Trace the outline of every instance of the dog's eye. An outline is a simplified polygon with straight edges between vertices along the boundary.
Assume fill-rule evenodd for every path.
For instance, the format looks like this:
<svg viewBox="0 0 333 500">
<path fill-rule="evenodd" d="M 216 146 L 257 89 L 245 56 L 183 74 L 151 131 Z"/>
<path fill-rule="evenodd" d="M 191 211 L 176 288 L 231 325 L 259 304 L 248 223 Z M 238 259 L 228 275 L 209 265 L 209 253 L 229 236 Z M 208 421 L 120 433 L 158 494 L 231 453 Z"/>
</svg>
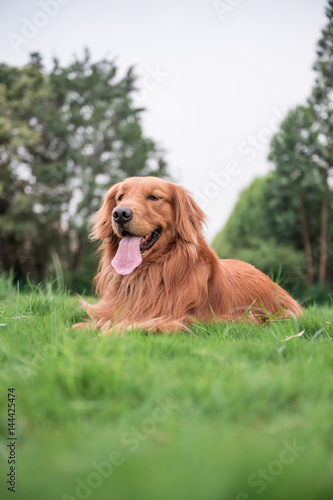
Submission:
<svg viewBox="0 0 333 500">
<path fill-rule="evenodd" d="M 121 194 L 118 198 L 118 201 L 121 201 L 123 199 L 124 195 L 125 194 Z"/>
<path fill-rule="evenodd" d="M 147 199 L 150 200 L 155 200 L 153 201 L 160 200 L 160 197 L 153 195 L 149 195 Z"/>
</svg>

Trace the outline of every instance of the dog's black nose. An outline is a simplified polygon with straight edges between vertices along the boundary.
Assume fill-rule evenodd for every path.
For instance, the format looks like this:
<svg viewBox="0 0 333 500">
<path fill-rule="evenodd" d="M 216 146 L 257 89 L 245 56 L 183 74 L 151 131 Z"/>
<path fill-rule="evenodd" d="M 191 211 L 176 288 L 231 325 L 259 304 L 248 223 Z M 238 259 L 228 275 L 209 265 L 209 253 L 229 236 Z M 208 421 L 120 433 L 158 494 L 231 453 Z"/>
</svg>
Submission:
<svg viewBox="0 0 333 500">
<path fill-rule="evenodd" d="M 118 207 L 113 210 L 113 218 L 115 222 L 122 225 L 130 221 L 133 217 L 133 213 L 131 209 L 127 207 Z"/>
</svg>

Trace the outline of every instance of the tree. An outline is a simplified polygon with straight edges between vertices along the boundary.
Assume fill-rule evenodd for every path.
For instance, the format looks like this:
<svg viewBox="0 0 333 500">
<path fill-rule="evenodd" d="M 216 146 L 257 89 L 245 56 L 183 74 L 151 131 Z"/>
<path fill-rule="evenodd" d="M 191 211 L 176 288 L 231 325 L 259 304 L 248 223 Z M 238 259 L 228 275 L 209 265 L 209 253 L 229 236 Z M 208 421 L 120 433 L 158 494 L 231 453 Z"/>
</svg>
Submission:
<svg viewBox="0 0 333 500">
<path fill-rule="evenodd" d="M 302 263 L 303 257 L 302 251 L 294 247 L 294 225 L 290 219 L 290 214 L 284 214 L 283 220 L 276 208 L 278 202 L 274 186 L 275 178 L 274 174 L 270 174 L 264 178 L 255 179 L 249 187 L 242 192 L 233 212 L 222 231 L 217 235 L 212 244 L 213 247 L 221 258 L 232 258 L 246 261 L 268 274 L 273 278 L 278 278 L 286 288 L 295 290 L 305 280 L 304 271 Z"/>
<path fill-rule="evenodd" d="M 135 107 L 132 100 L 136 79 L 131 67 L 122 78 L 118 76 L 118 69 L 113 61 L 104 60 L 93 64 L 87 50 L 83 58 L 74 60 L 70 65 L 65 67 L 56 59 L 52 70 L 48 75 L 43 69 L 41 55 L 33 54 L 29 63 L 22 69 L 0 64 L 0 136 L 0 159 L 1 163 L 0 206 L 1 242 L 4 250 L 1 255 L 1 267 L 6 270 L 13 266 L 17 274 L 22 277 L 29 273 L 34 281 L 42 279 L 49 270 L 51 250 L 55 250 L 60 256 L 64 268 L 75 276 L 82 274 L 82 264 L 88 260 L 84 254 L 87 249 L 87 221 L 100 205 L 102 197 L 109 186 L 127 176 L 147 174 L 161 176 L 167 175 L 166 165 L 155 143 L 142 135 L 141 116 L 143 109 Z"/>
<path fill-rule="evenodd" d="M 333 1 L 329 0 L 326 10 L 328 21 L 323 31 L 317 47 L 317 57 L 314 67 L 316 74 L 316 81 L 311 95 L 306 106 L 300 106 L 290 112 L 282 124 L 279 132 L 273 139 L 271 145 L 270 159 L 274 162 L 277 173 L 281 180 L 281 186 L 298 200 L 305 252 L 307 261 L 308 275 L 309 282 L 313 282 L 313 269 L 311 240 L 308 225 L 308 218 L 310 211 L 312 216 L 315 209 L 320 230 L 319 238 L 320 246 L 319 283 L 322 290 L 325 285 L 328 245 L 328 212 L 332 192 L 330 188 L 333 170 L 333 22 Z M 318 197 L 320 201 L 320 208 L 317 207 Z M 311 209 L 307 211 L 306 204 Z"/>
<path fill-rule="evenodd" d="M 38 274 L 38 262 L 35 257 L 35 253 L 39 254 L 39 262 L 45 261 L 48 245 L 43 245 L 41 239 L 47 243 L 50 239 L 50 227 L 43 223 L 41 216 L 35 209 L 40 204 L 41 194 L 32 188 L 32 178 L 25 161 L 19 160 L 25 150 L 37 147 L 39 140 L 39 134 L 30 124 L 30 118 L 37 116 L 50 98 L 50 91 L 38 66 L 32 63 L 23 68 L 13 68 L 2 64 L 0 68 L 0 214 L 0 231 L 1 269 L 7 270 L 13 267 L 19 276 L 30 272 L 33 276 Z"/>
<path fill-rule="evenodd" d="M 266 217 L 263 217 L 262 209 L 266 202 L 267 197 L 266 192 L 267 179 L 258 178 L 254 180 L 248 188 L 243 190 L 235 207 L 232 214 L 221 232 L 215 238 L 213 244 L 214 247 L 222 258 L 225 254 L 223 249 L 224 243 L 230 245 L 234 248 L 241 247 L 250 247 L 253 235 L 263 239 L 271 236 L 271 231 L 269 225 L 272 221 L 267 218 L 267 210 L 265 213 Z"/>
<path fill-rule="evenodd" d="M 297 297 L 303 300 L 315 299 L 321 300 L 316 288 L 310 285 L 308 278 L 308 263 L 304 253 L 302 229 L 300 219 L 299 200 L 288 188 L 288 180 L 274 171 L 263 178 L 254 180 L 250 186 L 242 192 L 232 214 L 223 229 L 217 235 L 211 244 L 221 258 L 229 258 L 243 260 L 252 264 L 278 281 Z M 320 259 L 320 247 L 317 243 L 320 233 L 318 222 L 321 199 L 318 195 L 306 199 L 307 220 L 312 251 L 313 274 L 317 276 Z M 330 226 L 328 232 L 328 254 L 327 267 L 328 277 L 332 280 L 333 274 L 333 243 L 333 227 Z M 328 217 L 333 219 L 333 197 L 329 200 Z"/>
<path fill-rule="evenodd" d="M 299 106 L 290 112 L 281 125 L 278 133 L 272 138 L 269 157 L 275 166 L 275 190 L 279 191 L 278 197 L 287 199 L 289 208 L 296 204 L 297 217 L 295 222 L 301 224 L 303 243 L 307 265 L 307 276 L 310 284 L 314 283 L 312 247 L 309 224 L 310 211 L 312 218 L 314 213 L 318 213 L 317 225 L 320 226 L 319 211 L 313 209 L 318 206 L 319 200 L 323 197 L 322 172 L 323 167 L 322 163 L 323 147 L 319 125 L 313 108 L 309 106 Z"/>
<path fill-rule="evenodd" d="M 299 106 L 290 112 L 282 124 L 280 130 L 272 140 L 269 158 L 274 162 L 277 174 L 280 179 L 281 189 L 289 192 L 291 197 L 297 197 L 307 264 L 308 281 L 312 284 L 314 279 L 313 275 L 312 248 L 308 225 L 309 211 L 313 215 L 314 204 L 318 218 L 320 249 L 319 282 L 322 289 L 325 285 L 327 262 L 327 252 L 328 244 L 327 240 L 329 199 L 331 197 L 330 184 L 333 168 L 332 156 L 333 152 L 333 1 L 329 0 L 326 11 L 328 22 L 318 43 L 317 54 L 317 59 L 314 66 L 317 76 L 313 90 L 306 106 Z M 318 199 L 320 199 L 320 207 L 317 211 Z"/>
<path fill-rule="evenodd" d="M 329 0 L 326 10 L 328 21 L 326 26 L 322 31 L 322 35 L 318 43 L 317 52 L 317 58 L 314 67 L 316 74 L 316 80 L 310 101 L 314 108 L 320 126 L 322 142 L 324 146 L 321 157 L 322 167 L 321 175 L 322 179 L 323 192 L 321 212 L 321 232 L 320 236 L 321 250 L 321 255 L 319 275 L 320 283 L 322 287 L 324 286 L 327 261 L 327 217 L 329 201 L 329 188 L 330 180 L 333 170 L 333 1 Z"/>
<path fill-rule="evenodd" d="M 283 121 L 278 132 L 271 140 L 269 159 L 274 163 L 275 171 L 260 184 L 259 180 L 249 187 L 249 191 L 243 194 L 224 230 L 216 237 L 215 244 L 220 247 L 228 242 L 231 246 L 231 254 L 241 244 L 255 253 L 256 249 L 265 248 L 260 244 L 268 239 L 280 245 L 287 245 L 297 251 L 303 249 L 305 256 L 307 282 L 311 285 L 318 280 L 322 292 L 324 289 L 327 271 L 332 276 L 333 257 L 329 249 L 333 239 L 332 230 L 328 225 L 329 213 L 332 217 L 333 198 L 332 194 L 333 152 L 333 0 L 329 0 L 326 11 L 328 20 L 317 46 L 317 58 L 315 63 L 316 79 L 312 93 L 306 104 L 291 110 Z M 259 217 L 260 225 L 252 215 L 246 212 L 250 210 Z"/>
</svg>

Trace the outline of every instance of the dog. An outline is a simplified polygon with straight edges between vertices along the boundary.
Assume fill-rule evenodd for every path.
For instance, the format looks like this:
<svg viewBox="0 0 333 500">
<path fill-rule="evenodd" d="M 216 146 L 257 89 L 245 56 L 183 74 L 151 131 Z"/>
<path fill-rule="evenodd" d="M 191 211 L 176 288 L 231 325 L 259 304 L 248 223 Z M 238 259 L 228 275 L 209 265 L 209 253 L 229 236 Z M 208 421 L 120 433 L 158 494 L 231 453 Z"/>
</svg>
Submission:
<svg viewBox="0 0 333 500">
<path fill-rule="evenodd" d="M 94 280 L 95 289 L 100 297 L 99 302 L 93 305 L 83 301 L 83 306 L 89 316 L 91 324 L 99 328 L 102 333 L 122 332 L 127 329 L 135 328 L 153 332 L 177 332 L 187 329 L 194 322 L 207 323 L 217 321 L 246 321 L 260 324 L 280 318 L 296 317 L 302 314 L 301 306 L 282 288 L 276 284 L 265 274 L 250 264 L 237 260 L 220 260 L 204 239 L 203 228 L 206 216 L 184 187 L 155 177 L 131 177 L 111 187 L 107 193 L 101 207 L 94 217 L 91 240 L 103 240 L 98 273 Z M 80 328 L 88 325 L 80 323 L 73 327 Z"/>
</svg>

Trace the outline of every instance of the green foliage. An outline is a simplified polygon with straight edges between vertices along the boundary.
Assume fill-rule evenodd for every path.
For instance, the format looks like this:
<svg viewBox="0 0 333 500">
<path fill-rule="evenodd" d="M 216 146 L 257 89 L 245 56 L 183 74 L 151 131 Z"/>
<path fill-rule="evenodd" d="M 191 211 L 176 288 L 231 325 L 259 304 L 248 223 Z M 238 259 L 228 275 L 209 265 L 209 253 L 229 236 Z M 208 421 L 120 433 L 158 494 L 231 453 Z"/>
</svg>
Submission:
<svg viewBox="0 0 333 500">
<path fill-rule="evenodd" d="M 333 131 L 333 122 L 332 118 L 333 112 L 333 97 L 332 93 L 333 87 L 333 2 L 329 0 L 326 9 L 327 23 L 322 32 L 322 34 L 317 46 L 317 57 L 314 66 L 316 73 L 316 79 L 310 100 L 310 102 L 314 108 L 317 116 L 319 120 L 323 136 L 326 140 L 326 145 L 330 146 L 326 150 L 328 163 L 331 167 Z"/>
<path fill-rule="evenodd" d="M 310 238 L 313 242 L 320 234 L 320 215 L 322 199 L 325 188 L 326 168 L 323 163 L 326 149 L 322 144 L 321 131 L 313 109 L 309 107 L 300 106 L 290 112 L 282 123 L 279 132 L 272 137 L 269 158 L 275 165 L 272 187 L 274 196 L 277 202 L 275 207 L 285 218 L 286 228 L 289 239 L 291 230 L 296 238 L 298 247 L 304 247 L 303 235 L 301 230 L 300 211 L 301 204 L 303 204 Z M 291 228 L 299 223 L 298 237 L 296 231 Z M 332 192 L 328 193 L 332 201 Z"/>
<path fill-rule="evenodd" d="M 251 242 L 254 234 L 263 238 L 270 235 L 270 231 L 269 222 L 265 216 L 266 215 L 263 211 L 267 198 L 266 194 L 267 190 L 266 187 L 269 180 L 258 178 L 251 183 L 251 186 L 243 191 L 235 207 L 231 217 L 222 231 L 216 237 L 213 243 L 213 246 L 221 257 L 223 253 L 222 245 L 225 241 L 233 247 L 237 247 L 240 243 L 246 246 Z"/>
<path fill-rule="evenodd" d="M 299 106 L 290 112 L 281 124 L 279 132 L 273 136 L 271 143 L 271 148 L 269 158 L 275 165 L 276 178 L 280 180 L 280 188 L 293 193 L 294 197 L 298 198 L 301 196 L 310 202 L 320 200 L 324 188 L 323 183 L 323 169 L 325 172 L 325 166 L 322 159 L 325 155 L 326 148 L 323 142 L 322 134 L 314 109 L 309 106 Z"/>
<path fill-rule="evenodd" d="M 280 189 L 281 180 L 274 171 L 264 178 L 257 179 L 246 189 L 242 192 L 233 212 L 223 229 L 216 236 L 212 245 L 220 258 L 229 258 L 243 260 L 250 263 L 267 274 L 301 300 L 311 301 L 316 300 L 322 300 L 325 296 L 318 291 L 316 287 L 311 287 L 307 281 L 307 267 L 304 255 L 300 217 L 295 200 Z M 313 242 L 313 254 L 314 270 L 318 270 L 320 255 L 320 246 L 318 242 L 319 230 L 316 220 L 316 214 L 309 210 L 312 205 L 307 204 L 310 224 L 310 236 Z M 333 278 L 333 228 L 329 225 L 328 236 L 328 260 L 327 271 L 329 284 Z M 333 218 L 333 199 L 331 198 L 329 210 L 329 218 Z M 326 295 L 328 299 L 330 290 L 329 286 Z"/>
<path fill-rule="evenodd" d="M 249 245 L 242 248 L 233 247 L 228 249 L 227 254 L 233 253 L 233 258 L 250 263 L 267 274 L 275 281 L 284 286 L 294 286 L 296 280 L 304 280 L 304 271 L 302 267 L 303 263 L 303 253 L 294 249 L 294 248 L 277 244 L 275 239 L 270 239 L 267 240 L 253 237 L 249 242 Z"/>
<path fill-rule="evenodd" d="M 260 470 L 279 471 L 277 463 L 286 443 L 302 447 L 298 455 L 286 454 L 291 463 L 285 464 L 279 476 L 270 473 L 263 498 L 274 500 L 290 497 L 290 491 L 297 492 L 296 498 L 327 499 L 332 492 L 331 461 L 333 449 L 331 407 L 333 392 L 332 364 L 333 360 L 333 314 L 331 308 L 310 307 L 299 321 L 280 321 L 264 327 L 230 323 L 194 326 L 189 333 L 173 335 L 143 335 L 136 331 L 127 332 L 124 337 L 97 337 L 95 332 L 89 330 L 77 332 L 70 329 L 71 323 L 82 319 L 78 298 L 55 292 L 42 284 L 37 291 L 3 298 L 0 303 L 1 319 L 0 358 L 0 406 L 7 409 L 7 388 L 14 386 L 16 395 L 17 471 L 17 490 L 14 497 L 19 500 L 77 498 L 78 479 L 95 485 L 89 498 L 102 500 L 112 498 L 208 500 L 256 497 L 258 487 L 249 486 L 248 478 Z M 109 477 L 103 477 L 93 464 L 110 463 L 110 455 L 118 449 L 124 462 L 114 466 Z M 7 416 L 4 410 L 0 417 L 1 453 L 7 458 Z M 3 480 L 0 486 L 0 498 L 10 498 Z M 303 337 L 283 341 L 303 330 Z M 166 403 L 167 413 L 155 409 Z"/>
<path fill-rule="evenodd" d="M 62 66 L 57 59 L 48 74 L 43 69 L 40 54 L 32 54 L 30 63 L 21 68 L 0 64 L 0 199 L 1 251 L 0 269 L 7 271 L 13 266 L 17 279 L 23 281 L 28 274 L 35 283 L 55 270 L 50 255 L 54 252 L 59 255 L 68 285 L 81 291 L 88 287 L 96 268 L 96 259 L 86 254 L 92 250 L 87 241 L 89 218 L 99 207 L 103 196 L 109 186 L 125 177 L 135 175 L 166 175 L 166 165 L 159 150 L 152 140 L 143 135 L 141 124 L 142 109 L 136 108 L 132 100 L 136 80 L 132 67 L 122 76 L 118 76 L 118 69 L 114 61 L 104 60 L 92 63 L 87 50 L 83 57 L 75 60 L 67 66 Z"/>
</svg>

